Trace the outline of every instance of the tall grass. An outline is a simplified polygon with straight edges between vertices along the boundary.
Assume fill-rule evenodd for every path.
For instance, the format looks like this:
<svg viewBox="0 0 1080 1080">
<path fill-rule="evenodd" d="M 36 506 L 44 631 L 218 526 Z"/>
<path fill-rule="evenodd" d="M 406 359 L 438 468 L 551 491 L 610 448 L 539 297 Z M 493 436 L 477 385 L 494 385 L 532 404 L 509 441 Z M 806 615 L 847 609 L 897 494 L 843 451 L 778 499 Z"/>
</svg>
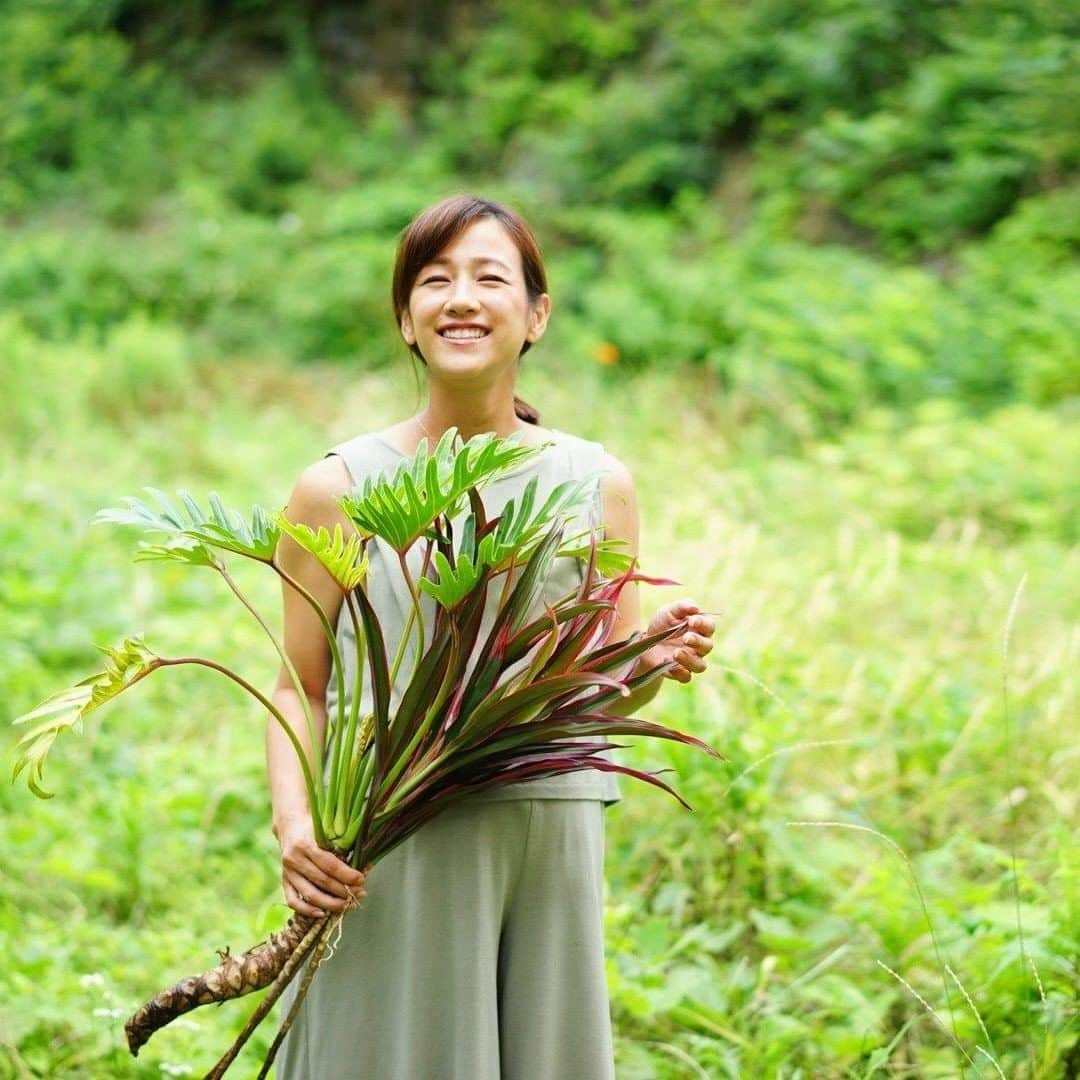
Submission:
<svg viewBox="0 0 1080 1080">
<path fill-rule="evenodd" d="M 710 671 L 688 688 L 667 687 L 648 712 L 709 740 L 729 757 L 719 768 L 676 746 L 624 750 L 627 763 L 674 768 L 693 815 L 629 780 L 608 816 L 607 944 L 620 1080 L 697 1077 L 1060 1077 L 1075 1058 L 1078 909 L 1075 782 L 1080 560 L 1068 504 L 1026 478 L 1068 476 L 1073 438 L 1065 414 L 1011 408 L 975 426 L 945 407 L 903 417 L 880 414 L 825 445 L 782 438 L 705 393 L 705 376 L 680 369 L 644 373 L 627 385 L 617 367 L 584 371 L 539 349 L 526 360 L 521 391 L 550 425 L 600 440 L 633 468 L 640 494 L 644 568 L 680 578 L 679 589 L 647 590 L 645 608 L 686 593 L 721 614 Z M 0 785 L 0 1078 L 198 1075 L 206 1045 L 227 1041 L 235 1019 L 221 1012 L 174 1025 L 134 1063 L 122 1051 L 118 1018 L 208 940 L 237 944 L 278 925 L 283 914 L 262 764 L 262 718 L 208 673 L 186 672 L 147 688 L 55 754 L 52 804 Z M 166 651 L 197 641 L 256 683 L 270 685 L 276 665 L 246 621 L 219 618 L 232 602 L 212 581 L 132 563 L 129 535 L 86 527 L 94 511 L 143 486 L 219 490 L 227 503 L 283 505 L 296 474 L 335 442 L 400 417 L 416 403 L 408 375 L 266 365 L 196 366 L 163 341 L 156 356 L 176 356 L 119 385 L 110 405 L 107 368 L 93 368 L 61 426 L 42 421 L 32 379 L 4 402 L 19 423 L 20 458 L 5 457 L 0 679 L 11 716 L 93 667 L 93 646 L 136 628 Z M 991 476 L 956 461 L 991 432 L 1008 469 Z M 272 585 L 254 575 L 241 583 L 256 604 L 274 611 Z M 868 829 L 890 838 L 905 861 L 865 836 Z M 0 729 L 0 753 L 10 757 L 11 732 Z M 792 829 L 791 820 L 845 826 Z"/>
</svg>

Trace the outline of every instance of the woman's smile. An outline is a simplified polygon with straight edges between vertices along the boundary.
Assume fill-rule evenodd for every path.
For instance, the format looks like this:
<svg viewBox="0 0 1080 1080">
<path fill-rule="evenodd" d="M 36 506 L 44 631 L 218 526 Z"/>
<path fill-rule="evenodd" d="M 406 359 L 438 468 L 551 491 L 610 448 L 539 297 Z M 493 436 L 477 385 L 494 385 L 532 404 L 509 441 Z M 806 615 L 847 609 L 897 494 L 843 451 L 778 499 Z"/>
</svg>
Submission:
<svg viewBox="0 0 1080 1080">
<path fill-rule="evenodd" d="M 459 345 L 467 345 L 486 337 L 490 332 L 486 327 L 473 323 L 454 323 L 443 326 L 437 330 L 438 335 L 444 339 Z"/>
<path fill-rule="evenodd" d="M 453 378 L 474 377 L 482 367 L 496 366 L 499 370 L 515 365 L 525 343 L 541 337 L 548 309 L 547 300 L 534 304 L 528 294 L 520 251 L 506 229 L 493 218 L 482 218 L 468 226 L 421 268 L 410 291 L 407 311 L 402 311 L 402 330 L 408 344 L 416 346 L 429 367 L 429 377 L 440 378 L 440 359 Z"/>
</svg>

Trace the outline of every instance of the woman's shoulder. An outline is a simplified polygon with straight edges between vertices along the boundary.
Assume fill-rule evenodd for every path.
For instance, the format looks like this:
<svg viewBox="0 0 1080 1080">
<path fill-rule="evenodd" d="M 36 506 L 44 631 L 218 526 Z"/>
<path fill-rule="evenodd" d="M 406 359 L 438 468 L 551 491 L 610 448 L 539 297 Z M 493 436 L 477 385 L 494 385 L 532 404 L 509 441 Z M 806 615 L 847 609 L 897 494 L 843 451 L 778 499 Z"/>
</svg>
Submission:
<svg viewBox="0 0 1080 1080">
<path fill-rule="evenodd" d="M 312 527 L 325 524 L 329 529 L 345 520 L 338 504 L 340 499 L 352 489 L 352 481 L 344 462 L 339 457 L 327 456 L 304 468 L 296 479 L 287 504 L 287 513 L 291 521 L 305 523 Z"/>
<path fill-rule="evenodd" d="M 551 429 L 542 429 L 544 442 L 553 442 L 564 447 L 571 453 L 587 457 L 598 458 L 606 453 L 602 443 L 570 432 L 553 428 Z"/>
<path fill-rule="evenodd" d="M 364 432 L 339 442 L 327 449 L 322 462 L 335 461 L 339 470 L 343 467 L 348 479 L 348 489 L 361 484 L 367 477 L 394 469 L 405 455 L 404 451 L 396 446 L 391 428 L 380 431 Z"/>
<path fill-rule="evenodd" d="M 552 441 L 563 445 L 572 456 L 577 458 L 585 468 L 595 469 L 606 475 L 612 474 L 621 482 L 629 481 L 630 471 L 624 463 L 607 449 L 602 442 L 556 429 L 551 429 Z"/>
</svg>

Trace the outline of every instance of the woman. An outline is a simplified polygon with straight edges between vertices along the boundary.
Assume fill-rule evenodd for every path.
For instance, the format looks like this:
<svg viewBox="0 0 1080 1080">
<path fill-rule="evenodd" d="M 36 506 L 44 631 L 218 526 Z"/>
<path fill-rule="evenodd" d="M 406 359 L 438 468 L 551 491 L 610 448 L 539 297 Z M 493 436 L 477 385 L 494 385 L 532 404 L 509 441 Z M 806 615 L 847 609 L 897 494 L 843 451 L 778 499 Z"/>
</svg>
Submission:
<svg viewBox="0 0 1080 1080">
<path fill-rule="evenodd" d="M 340 941 L 320 969 L 281 1053 L 279 1080 L 499 1080 L 604 1080 L 615 1075 L 602 938 L 603 813 L 620 796 L 614 774 L 591 771 L 524 782 L 462 800 L 420 829 L 373 868 L 371 894 L 343 921 Z M 484 489 L 485 506 L 491 516 L 534 475 L 543 493 L 573 475 L 602 470 L 596 507 L 606 537 L 623 539 L 637 555 L 638 523 L 633 482 L 626 468 L 597 444 L 540 426 L 537 413 L 513 394 L 520 358 L 545 332 L 551 307 L 540 253 L 528 224 L 503 204 L 456 195 L 420 213 L 401 236 L 393 280 L 393 306 L 403 339 L 427 369 L 427 404 L 418 415 L 338 445 L 300 475 L 286 510 L 292 520 L 352 530 L 336 503 L 367 475 L 390 471 L 425 438 L 431 447 L 451 425 L 466 439 L 486 431 L 544 449 L 530 462 Z M 364 876 L 315 845 L 294 753 L 275 725 L 268 725 L 267 748 L 275 834 L 281 846 L 285 899 L 293 910 L 312 916 L 341 910 L 366 893 Z M 283 598 L 286 648 L 320 721 L 336 703 L 329 648 L 310 607 L 286 586 Z M 653 649 L 638 662 L 645 668 L 675 660 L 666 677 L 684 683 L 704 670 L 715 623 L 688 600 L 659 609 L 647 627 L 651 633 L 690 618 L 690 631 Z M 368 591 L 394 651 L 408 600 L 396 560 L 374 541 Z M 286 537 L 277 558 L 321 601 L 344 640 L 352 635 L 351 620 L 342 616 L 341 593 L 320 565 Z M 612 640 L 624 639 L 641 627 L 636 585 L 623 590 Z M 299 699 L 283 670 L 273 697 L 302 740 L 306 731 Z M 558 559 L 545 595 L 556 600 L 582 580 L 579 561 Z M 619 706 L 628 715 L 656 693 L 657 682 Z M 343 640 L 343 655 L 352 658 L 352 643 Z"/>
</svg>

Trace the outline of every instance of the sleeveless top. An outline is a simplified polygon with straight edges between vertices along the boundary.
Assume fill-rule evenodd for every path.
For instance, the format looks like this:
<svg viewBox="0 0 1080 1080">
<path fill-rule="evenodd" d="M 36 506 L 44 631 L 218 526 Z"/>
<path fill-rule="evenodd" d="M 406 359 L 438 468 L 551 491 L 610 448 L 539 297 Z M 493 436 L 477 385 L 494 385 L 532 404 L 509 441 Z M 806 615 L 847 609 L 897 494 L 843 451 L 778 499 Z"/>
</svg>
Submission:
<svg viewBox="0 0 1080 1080">
<path fill-rule="evenodd" d="M 510 498 L 518 498 L 528 482 L 537 476 L 536 508 L 542 506 L 553 487 L 564 481 L 603 471 L 603 446 L 553 429 L 547 446 L 529 460 L 481 487 L 480 494 L 488 520 L 496 516 Z M 394 659 L 412 602 L 395 550 L 377 536 L 368 542 L 369 571 L 366 586 L 367 595 L 381 625 L 389 659 Z M 567 775 L 533 779 L 475 792 L 467 798 L 497 801 L 524 799 L 596 799 L 609 805 L 621 799 L 617 774 L 587 768 Z M 381 436 L 373 433 L 358 436 L 333 446 L 324 457 L 334 453 L 342 458 L 354 486 L 361 486 L 369 476 L 392 475 L 406 456 Z M 561 557 L 554 560 L 544 591 L 530 613 L 530 619 L 544 615 L 543 601 L 552 604 L 582 584 L 585 562 L 577 558 Z M 355 634 L 346 603 L 341 604 L 336 631 L 343 659 L 346 710 L 350 704 L 356 664 Z M 564 537 L 587 528 L 602 533 L 602 509 L 599 484 L 591 507 L 567 520 Z M 415 661 L 415 623 L 391 694 L 391 715 L 402 697 Z M 483 643 L 492 624 L 501 589 L 498 585 L 490 589 L 478 639 Z M 424 545 L 418 542 L 408 553 L 407 564 L 414 581 L 419 579 Z M 337 679 L 333 664 L 326 688 L 326 711 L 330 716 L 337 707 Z M 434 625 L 435 598 L 420 594 L 425 629 Z M 370 679 L 365 669 L 360 702 L 360 716 L 372 709 Z M 459 544 L 465 513 L 452 520 L 455 545 Z M 503 674 L 501 682 L 527 666 L 531 654 Z M 602 754 L 611 761 L 611 750 Z"/>
</svg>

